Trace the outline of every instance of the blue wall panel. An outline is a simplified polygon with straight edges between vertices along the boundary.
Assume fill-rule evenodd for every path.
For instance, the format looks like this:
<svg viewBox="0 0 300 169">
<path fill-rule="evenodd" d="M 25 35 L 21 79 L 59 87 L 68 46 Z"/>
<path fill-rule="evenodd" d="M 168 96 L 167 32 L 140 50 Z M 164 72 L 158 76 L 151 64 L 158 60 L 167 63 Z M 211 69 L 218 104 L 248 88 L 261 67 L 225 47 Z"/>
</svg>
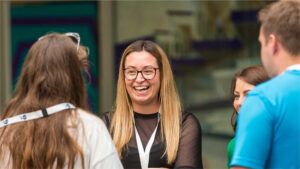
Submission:
<svg viewBox="0 0 300 169">
<path fill-rule="evenodd" d="M 98 58 L 97 45 L 98 41 L 97 18 L 97 2 L 57 2 L 53 3 L 38 3 L 26 5 L 16 5 L 11 7 L 11 26 L 12 48 L 12 66 L 13 90 L 15 86 L 22 67 L 23 62 L 30 47 L 39 37 L 47 33 L 56 32 L 62 33 L 69 32 L 76 32 L 80 34 L 83 45 L 88 46 L 90 50 L 89 60 L 91 61 L 91 66 L 90 70 L 91 78 L 88 82 L 87 80 L 88 101 L 91 111 L 98 112 Z"/>
</svg>

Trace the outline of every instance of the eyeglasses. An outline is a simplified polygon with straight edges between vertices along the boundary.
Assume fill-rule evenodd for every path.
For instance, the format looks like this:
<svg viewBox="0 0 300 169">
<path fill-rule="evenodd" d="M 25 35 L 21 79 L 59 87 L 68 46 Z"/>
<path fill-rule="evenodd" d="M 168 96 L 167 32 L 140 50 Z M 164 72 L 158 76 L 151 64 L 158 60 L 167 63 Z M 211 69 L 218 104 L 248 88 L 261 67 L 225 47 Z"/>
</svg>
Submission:
<svg viewBox="0 0 300 169">
<path fill-rule="evenodd" d="M 157 70 L 160 68 L 146 67 L 142 70 L 140 71 L 138 71 L 134 68 L 130 68 L 132 67 L 128 68 L 124 68 L 123 71 L 124 69 L 124 74 L 125 78 L 129 80 L 133 80 L 137 78 L 138 73 L 141 73 L 144 79 L 149 80 L 153 79 L 154 78 L 156 74 L 156 70 Z"/>
<path fill-rule="evenodd" d="M 67 32 L 69 33 L 65 33 L 65 35 L 71 38 L 73 42 L 77 44 L 76 51 L 77 49 L 77 53 L 78 52 L 80 44 L 80 35 L 78 33 L 74 32 Z M 43 36 L 38 39 L 39 40 L 41 40 L 45 38 L 45 36 Z"/>
</svg>

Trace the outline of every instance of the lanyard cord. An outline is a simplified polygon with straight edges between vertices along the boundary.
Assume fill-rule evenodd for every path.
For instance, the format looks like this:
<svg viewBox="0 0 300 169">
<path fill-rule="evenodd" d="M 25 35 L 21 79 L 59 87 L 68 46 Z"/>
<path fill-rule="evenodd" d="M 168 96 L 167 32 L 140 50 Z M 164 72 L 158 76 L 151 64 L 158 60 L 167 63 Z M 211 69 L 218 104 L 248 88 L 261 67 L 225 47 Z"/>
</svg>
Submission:
<svg viewBox="0 0 300 169">
<path fill-rule="evenodd" d="M 39 110 L 33 112 L 17 115 L 9 118 L 3 119 L 5 120 L 0 121 L 0 128 L 4 127 L 8 125 L 17 123 L 31 120 L 45 117 L 67 109 L 73 109 L 76 107 L 70 103 L 62 103 L 60 104 L 59 104 L 49 107 L 45 109 Z"/>
<path fill-rule="evenodd" d="M 141 139 L 139 135 L 134 120 L 135 131 L 137 146 L 139 154 L 139 155 L 141 166 L 142 169 L 146 169 L 148 168 L 150 153 L 150 151 L 154 142 L 154 141 L 156 134 L 160 119 L 160 110 L 158 114 L 158 119 L 157 124 L 147 144 L 145 150 L 144 150 Z"/>
</svg>

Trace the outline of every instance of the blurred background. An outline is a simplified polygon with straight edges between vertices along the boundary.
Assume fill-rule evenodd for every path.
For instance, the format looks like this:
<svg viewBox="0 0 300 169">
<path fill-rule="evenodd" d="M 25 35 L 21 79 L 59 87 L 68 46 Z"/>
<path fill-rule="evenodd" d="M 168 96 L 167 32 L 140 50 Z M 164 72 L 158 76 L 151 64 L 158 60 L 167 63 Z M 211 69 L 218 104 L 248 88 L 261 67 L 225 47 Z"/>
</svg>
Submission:
<svg viewBox="0 0 300 169">
<path fill-rule="evenodd" d="M 208 169 L 217 169 L 226 168 L 226 147 L 233 134 L 230 121 L 233 110 L 232 103 L 229 97 L 231 80 L 235 72 L 247 66 L 255 64 L 261 64 L 260 57 L 260 47 L 258 42 L 259 26 L 257 19 L 257 13 L 260 8 L 271 2 L 270 0 L 252 1 L 240 0 L 216 1 L 151 1 L 147 0 L 133 1 L 24 1 L 0 1 L 0 109 L 1 111 L 11 98 L 26 55 L 31 45 L 42 35 L 53 32 L 78 32 L 81 36 L 81 43 L 90 48 L 91 74 L 91 79 L 87 79 L 88 102 L 91 111 L 96 114 L 113 109 L 116 92 L 116 83 L 120 58 L 123 51 L 131 42 L 140 39 L 148 39 L 156 42 L 165 50 L 169 58 L 175 77 L 177 87 L 185 109 L 195 114 L 201 123 L 203 135 L 202 151 L 204 167 Z"/>
</svg>

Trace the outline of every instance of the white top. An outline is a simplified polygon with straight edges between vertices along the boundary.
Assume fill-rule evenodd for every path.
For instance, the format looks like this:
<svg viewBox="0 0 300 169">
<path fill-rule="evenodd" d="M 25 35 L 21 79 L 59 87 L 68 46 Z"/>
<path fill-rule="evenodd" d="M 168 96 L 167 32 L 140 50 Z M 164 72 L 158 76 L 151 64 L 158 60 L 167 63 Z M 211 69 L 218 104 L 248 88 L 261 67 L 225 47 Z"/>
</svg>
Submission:
<svg viewBox="0 0 300 169">
<path fill-rule="evenodd" d="M 82 120 L 84 126 L 85 138 L 87 139 L 83 139 L 82 126 L 78 127 L 79 131 L 78 139 L 77 140 L 82 148 L 84 155 L 85 169 L 124 169 L 119 159 L 118 154 L 115 148 L 114 144 L 108 131 L 105 125 L 101 119 L 95 116 L 80 109 L 77 109 L 77 111 Z M 77 160 L 74 167 L 76 169 L 81 169 L 81 160 Z"/>
<path fill-rule="evenodd" d="M 108 131 L 105 125 L 101 119 L 92 114 L 85 111 L 81 109 L 76 109 L 78 113 L 77 115 L 82 121 L 81 125 L 78 126 L 77 130 L 70 128 L 70 133 L 72 136 L 82 148 L 84 156 L 84 163 L 85 169 L 124 169 L 120 161 L 116 150 L 114 144 Z M 74 169 L 81 169 L 81 158 L 77 156 L 77 161 L 75 161 Z M 8 158 L 6 158 L 1 162 L 0 169 L 8 169 L 7 163 Z M 64 168 L 67 169 L 67 166 Z M 75 111 L 72 112 L 75 113 Z"/>
</svg>

